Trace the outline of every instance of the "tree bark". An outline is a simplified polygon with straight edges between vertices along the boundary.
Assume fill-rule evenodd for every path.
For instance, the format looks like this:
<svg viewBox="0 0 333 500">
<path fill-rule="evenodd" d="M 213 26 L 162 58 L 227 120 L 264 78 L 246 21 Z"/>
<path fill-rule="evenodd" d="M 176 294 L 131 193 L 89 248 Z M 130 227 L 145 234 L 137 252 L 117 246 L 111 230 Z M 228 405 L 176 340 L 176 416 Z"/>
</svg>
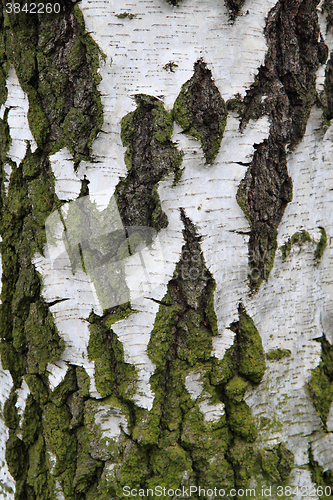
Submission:
<svg viewBox="0 0 333 500">
<path fill-rule="evenodd" d="M 88 0 L 33 4 L 22 1 L 0 4 L 0 232 L 1 236 L 0 377 L 0 497 L 18 500 L 100 500 L 141 496 L 233 498 L 333 498 L 333 291 L 332 240 L 333 234 L 332 101 L 333 6 L 331 0 L 167 0 L 134 0 L 121 5 L 115 0 L 92 3 Z"/>
</svg>

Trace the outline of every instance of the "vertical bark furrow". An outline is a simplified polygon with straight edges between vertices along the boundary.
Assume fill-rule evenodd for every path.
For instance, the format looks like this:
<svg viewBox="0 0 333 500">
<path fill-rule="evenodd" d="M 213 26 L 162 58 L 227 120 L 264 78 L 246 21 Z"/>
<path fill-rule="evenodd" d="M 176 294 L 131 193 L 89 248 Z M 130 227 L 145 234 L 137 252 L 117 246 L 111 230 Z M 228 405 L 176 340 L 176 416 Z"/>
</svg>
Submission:
<svg viewBox="0 0 333 500">
<path fill-rule="evenodd" d="M 311 107 L 316 102 L 316 71 L 323 56 L 323 45 L 318 39 L 320 33 L 316 8 L 318 0 L 290 1 L 280 0 L 268 15 L 265 32 L 269 49 L 264 65 L 260 67 L 256 81 L 245 97 L 242 115 L 242 128 L 250 118 L 256 118 L 263 114 L 268 114 L 271 125 L 269 138 L 257 147 L 254 157 L 244 179 L 240 185 L 237 197 L 240 205 L 249 220 L 251 231 L 249 245 L 250 283 L 251 289 L 257 289 L 263 279 L 267 279 L 273 263 L 276 249 L 276 232 L 287 204 L 292 198 L 292 184 L 287 172 L 286 145 L 292 150 L 303 137 Z"/>
</svg>

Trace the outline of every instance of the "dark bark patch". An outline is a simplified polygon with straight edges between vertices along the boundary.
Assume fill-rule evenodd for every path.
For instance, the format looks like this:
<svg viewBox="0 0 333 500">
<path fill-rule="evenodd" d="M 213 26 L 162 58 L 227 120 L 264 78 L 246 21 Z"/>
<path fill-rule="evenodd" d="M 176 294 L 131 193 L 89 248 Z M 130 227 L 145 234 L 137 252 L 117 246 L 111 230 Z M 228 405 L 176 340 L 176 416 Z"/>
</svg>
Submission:
<svg viewBox="0 0 333 500">
<path fill-rule="evenodd" d="M 77 161 L 89 158 L 91 145 L 102 124 L 102 108 L 99 94 L 95 86 L 101 80 L 97 72 L 100 52 L 95 42 L 85 31 L 83 16 L 78 7 L 71 2 L 62 3 L 62 9 L 60 15 L 28 15 L 23 12 L 8 17 L 10 22 L 2 31 L 5 52 L 2 56 L 3 62 L 13 64 L 22 87 L 29 97 L 29 109 L 28 116 L 30 128 L 41 150 L 47 141 L 48 152 L 54 152 L 65 146 L 71 151 Z"/>
<path fill-rule="evenodd" d="M 226 123 L 227 115 L 227 111 L 225 103 L 220 93 L 213 80 L 211 71 L 206 67 L 208 66 L 200 58 L 194 65 L 194 76 L 184 84 L 178 97 L 175 102 L 173 110 L 173 115 L 176 122 L 183 128 L 185 133 L 201 141 L 202 148 L 206 159 L 206 163 L 212 163 L 218 153 Z"/>
<path fill-rule="evenodd" d="M 226 6 L 229 10 L 231 20 L 233 20 L 234 21 L 239 14 L 241 9 L 245 2 L 245 0 L 225 0 L 225 4 Z"/>
<path fill-rule="evenodd" d="M 327 120 L 331 120 L 333 117 L 333 53 L 331 53 L 329 61 L 327 63 L 325 71 L 324 96 L 324 110 L 325 116 Z"/>
<path fill-rule="evenodd" d="M 135 99 L 138 106 L 136 110 L 123 117 L 121 124 L 121 136 L 123 143 L 127 148 L 125 155 L 125 162 L 129 171 L 127 176 L 118 183 L 115 194 L 119 210 L 124 226 L 149 226 L 158 230 L 168 224 L 166 215 L 162 210 L 157 191 L 157 185 L 167 174 L 173 172 L 179 178 L 182 155 L 171 141 L 173 129 L 173 123 L 171 115 L 165 110 L 162 102 L 155 97 L 144 95 L 136 95 Z"/>
<path fill-rule="evenodd" d="M 167 0 L 167 2 L 173 6 L 177 6 L 184 0 Z"/>
<path fill-rule="evenodd" d="M 252 290 L 258 289 L 263 279 L 267 279 L 273 264 L 276 248 L 276 234 L 286 206 L 292 200 L 292 181 L 288 175 L 286 153 L 286 146 L 292 149 L 300 142 L 304 134 L 311 108 L 317 100 L 316 85 L 316 71 L 323 56 L 322 42 L 318 41 L 320 32 L 316 7 L 318 0 L 291 1 L 280 0 L 268 15 L 265 33 L 269 49 L 266 57 L 265 64 L 261 66 L 255 82 L 245 96 L 243 105 L 241 126 L 242 130 L 250 118 L 256 119 L 265 114 L 270 117 L 270 136 L 256 148 L 255 154 L 245 177 L 241 182 L 237 195 L 237 200 L 249 221 L 251 229 L 249 244 L 250 286 Z"/>
</svg>

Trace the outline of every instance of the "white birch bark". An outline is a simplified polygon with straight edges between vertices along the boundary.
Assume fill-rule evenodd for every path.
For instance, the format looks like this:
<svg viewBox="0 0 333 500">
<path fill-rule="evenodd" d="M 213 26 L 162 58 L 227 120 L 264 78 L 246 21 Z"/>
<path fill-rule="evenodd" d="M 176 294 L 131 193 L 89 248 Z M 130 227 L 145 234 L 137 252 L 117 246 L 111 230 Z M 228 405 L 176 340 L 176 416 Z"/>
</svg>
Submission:
<svg viewBox="0 0 333 500">
<path fill-rule="evenodd" d="M 320 237 L 319 227 L 324 227 L 327 234 L 327 247 L 319 264 L 315 265 L 314 256 L 315 242 L 293 247 L 285 261 L 278 250 L 268 281 L 263 283 L 257 294 L 250 295 L 247 281 L 249 224 L 236 199 L 236 192 L 254 152 L 254 146 L 269 136 L 268 117 L 250 121 L 243 132 L 239 131 L 239 121 L 235 113 L 230 112 L 218 156 L 210 167 L 206 165 L 199 142 L 182 134 L 182 129 L 176 124 L 172 139 L 184 153 L 182 178 L 174 187 L 172 174 L 159 183 L 158 192 L 170 225 L 159 232 L 159 243 L 163 253 L 163 273 L 151 294 L 135 296 L 137 284 L 127 280 L 135 313 L 112 326 L 124 348 L 125 360 L 138 369 L 138 386 L 132 402 L 150 411 L 155 397 L 148 382 L 156 367 L 146 353 L 159 305 L 145 297 L 162 300 L 179 258 L 183 241 L 179 207 L 183 208 L 202 236 L 201 246 L 207 266 L 216 281 L 215 304 L 219 334 L 214 340 L 212 354 L 221 360 L 235 338 L 228 326 L 238 319 L 238 303 L 242 301 L 260 333 L 265 351 L 278 348 L 291 350 L 291 355 L 278 361 L 268 361 L 264 380 L 254 389 L 248 390 L 245 398 L 259 427 L 263 416 L 271 422 L 260 430 L 255 446 L 259 449 L 270 448 L 282 441 L 295 455 L 295 466 L 288 483 L 293 486 L 314 486 L 307 466 L 309 445 L 315 459 L 324 470 L 333 470 L 332 454 L 333 438 L 333 405 L 330 410 L 327 426 L 330 433 L 323 433 L 322 424 L 306 389 L 313 369 L 320 363 L 320 344 L 315 340 L 324 332 L 328 341 L 333 344 L 333 203 L 332 126 L 321 132 L 322 110 L 313 107 L 303 141 L 288 156 L 288 170 L 293 182 L 293 198 L 287 207 L 278 230 L 278 247 L 297 231 L 306 230 L 316 243 Z M 106 55 L 100 70 L 104 119 L 103 130 L 93 144 L 94 163 L 82 162 L 75 173 L 69 151 L 64 149 L 50 157 L 58 198 L 71 202 L 79 196 L 83 175 L 89 179 L 90 195 L 101 214 L 106 207 L 120 178 L 126 175 L 124 152 L 120 136 L 120 119 L 136 107 L 131 94 L 142 93 L 160 97 L 170 111 L 182 85 L 193 75 L 193 65 L 199 57 L 206 62 L 223 98 L 227 100 L 238 93 L 244 96 L 264 59 L 267 48 L 263 31 L 267 14 L 275 4 L 274 0 L 254 1 L 245 6 L 234 24 L 230 23 L 223 2 L 212 0 L 185 0 L 177 9 L 159 0 L 129 0 L 120 6 L 118 0 L 82 1 L 80 5 L 88 31 Z M 34 263 L 43 280 L 42 296 L 49 302 L 66 298 L 50 308 L 66 348 L 59 360 L 48 367 L 50 385 L 53 390 L 63 380 L 69 364 L 85 367 L 90 379 L 90 396 L 100 400 L 94 381 L 94 363 L 88 360 L 87 348 L 89 333 L 87 318 L 92 310 L 101 315 L 102 310 L 92 279 L 81 270 L 73 275 L 66 255 L 60 269 L 51 269 L 49 247 L 43 256 L 36 254 Z M 7 79 L 8 99 L 2 110 L 11 106 L 9 123 L 12 142 L 8 155 L 17 166 L 24 157 L 27 140 L 36 148 L 27 120 L 27 100 L 12 69 Z M 95 422 L 102 430 L 102 439 L 116 438 L 127 425 L 126 416 L 120 408 L 113 412 L 96 400 Z M 207 421 L 214 421 L 224 414 L 224 404 L 211 406 L 208 399 L 199 406 Z M 186 387 L 193 400 L 203 394 L 198 374 L 194 373 L 187 380 Z M 1 370 L 0 409 L 11 390 L 11 379 L 7 371 Z M 0 463 L 5 462 L 4 454 L 7 431 L 0 417 Z M 0 470 L 0 483 L 15 488 L 5 464 Z M 28 391 L 22 387 L 18 405 L 22 408 Z M 323 86 L 324 66 L 318 72 L 318 90 Z M 170 61 L 175 63 L 174 73 L 163 69 Z M 134 14 L 133 19 L 115 17 L 123 12 Z M 13 493 L 3 491 L 4 498 L 13 499 Z M 321 16 L 322 32 L 325 33 L 325 18 Z M 65 252 L 60 234 L 58 245 Z M 60 489 L 57 498 L 63 498 Z"/>
</svg>

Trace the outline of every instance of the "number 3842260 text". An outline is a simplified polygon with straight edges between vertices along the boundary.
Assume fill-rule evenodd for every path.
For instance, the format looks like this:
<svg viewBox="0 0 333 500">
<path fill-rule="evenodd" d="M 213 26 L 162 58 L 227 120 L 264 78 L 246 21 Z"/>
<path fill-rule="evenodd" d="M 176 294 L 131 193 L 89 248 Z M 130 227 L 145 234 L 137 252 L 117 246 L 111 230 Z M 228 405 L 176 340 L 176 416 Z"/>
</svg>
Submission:
<svg viewBox="0 0 333 500">
<path fill-rule="evenodd" d="M 17 14 L 21 13 L 32 14 L 45 14 L 43 13 L 50 14 L 54 13 L 56 14 L 60 13 L 61 9 L 60 3 L 26 3 L 22 4 L 13 2 L 15 3 L 6 3 L 6 13 L 11 14 Z"/>
</svg>

